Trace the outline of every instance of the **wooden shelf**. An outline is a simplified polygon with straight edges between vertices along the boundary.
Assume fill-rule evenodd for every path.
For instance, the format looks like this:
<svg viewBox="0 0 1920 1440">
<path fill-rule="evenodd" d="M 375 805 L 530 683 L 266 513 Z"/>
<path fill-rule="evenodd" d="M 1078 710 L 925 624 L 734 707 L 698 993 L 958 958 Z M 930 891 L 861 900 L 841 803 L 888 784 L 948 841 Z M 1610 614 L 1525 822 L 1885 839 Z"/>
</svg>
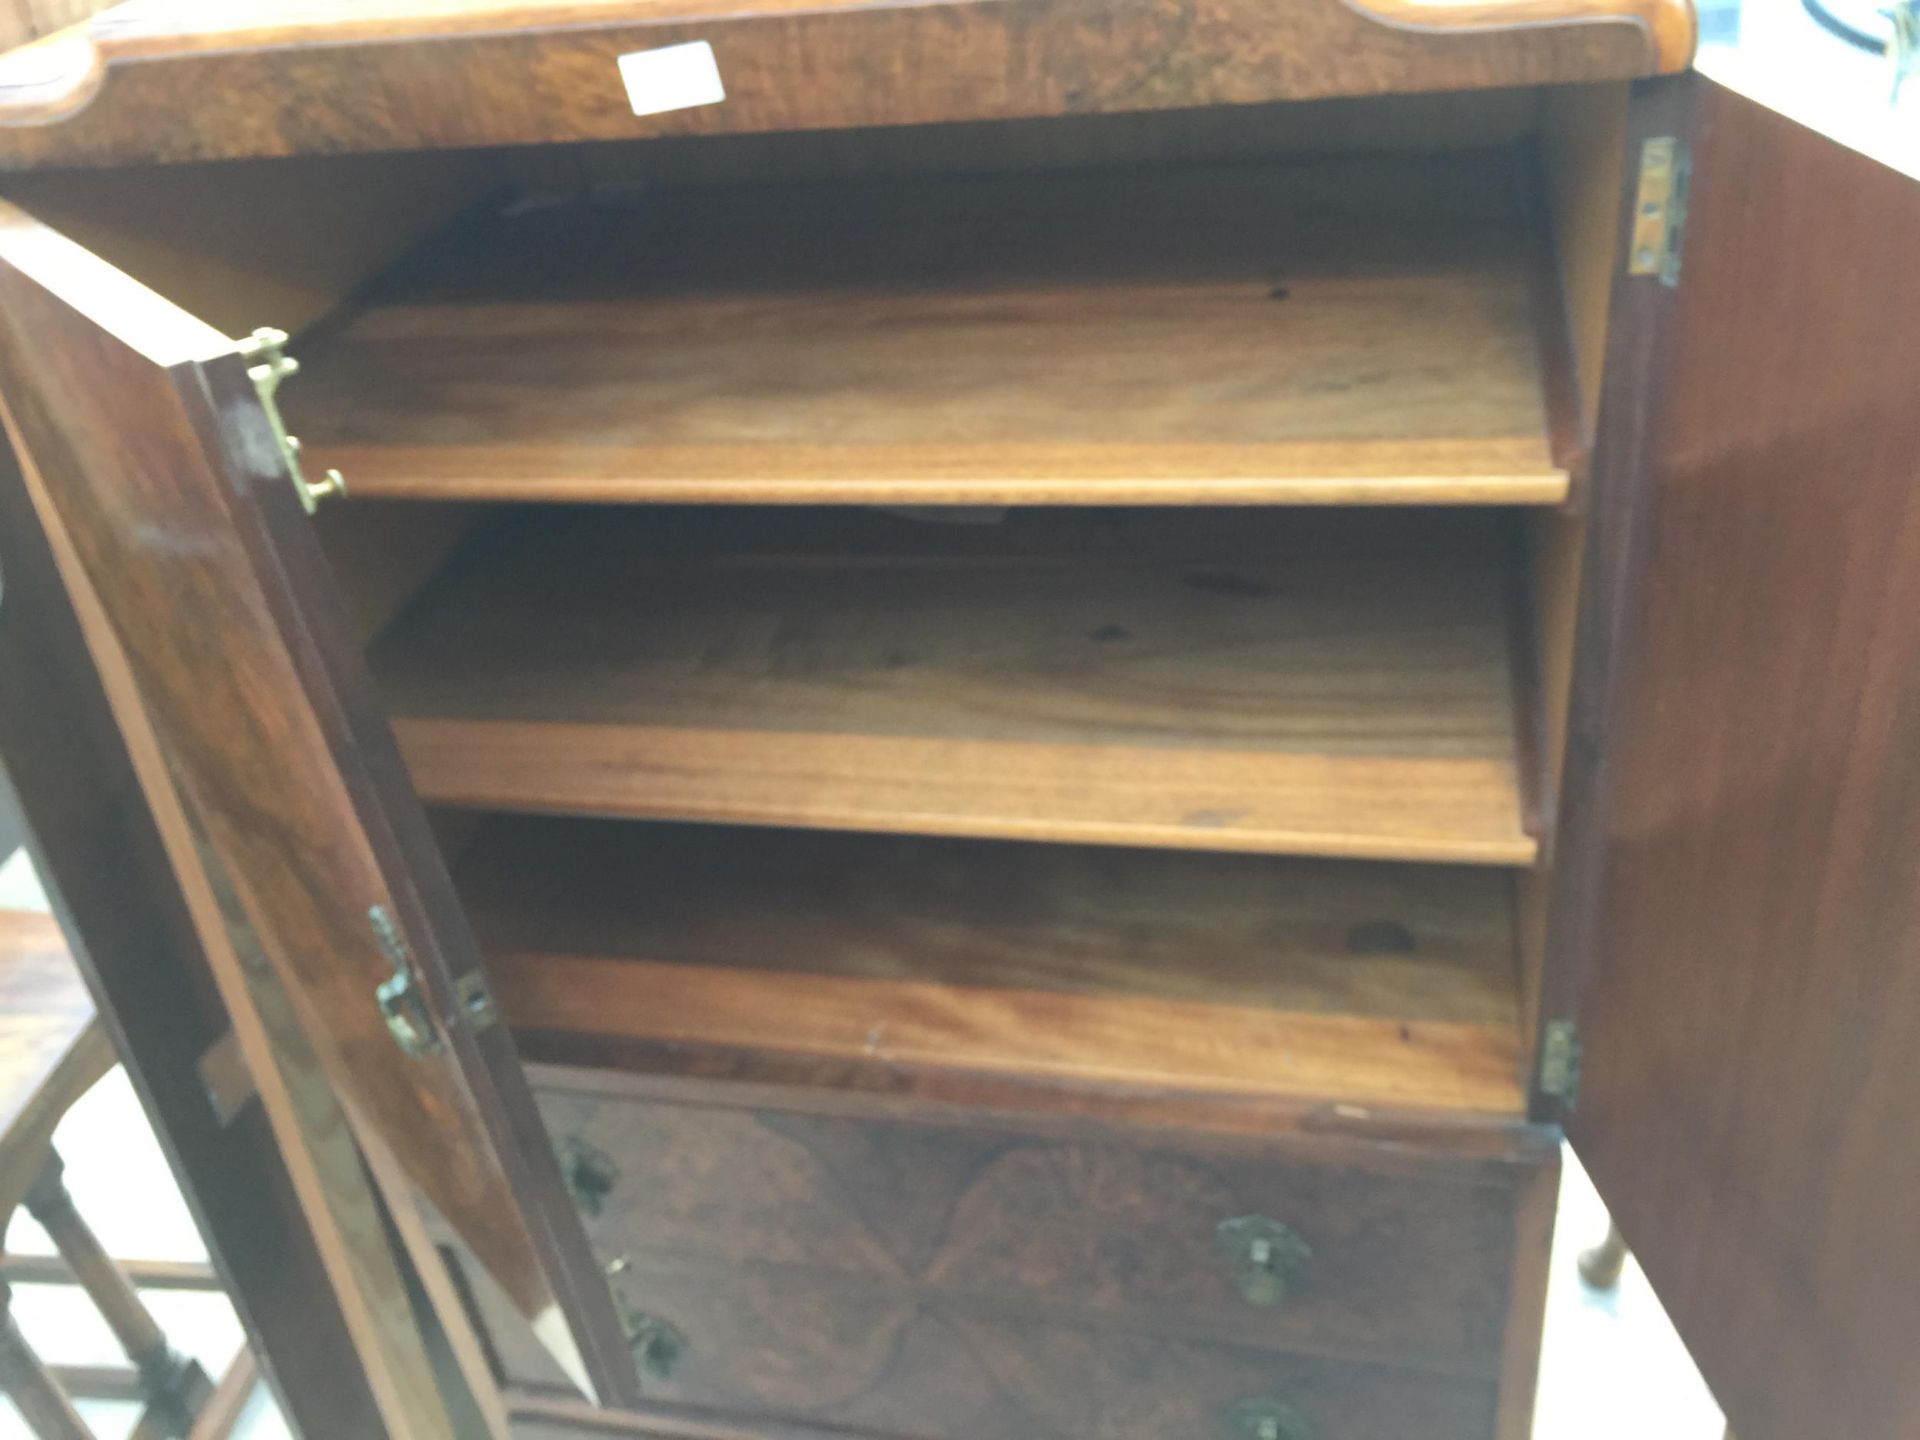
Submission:
<svg viewBox="0 0 1920 1440">
<path fill-rule="evenodd" d="M 1514 1113 L 1522 1108 L 1510 877 L 1498 872 L 1009 844 L 517 818 L 483 825 L 458 868 L 500 1002 L 514 1027 L 762 1055 L 980 1071 L 1126 1086 Z"/>
<path fill-rule="evenodd" d="M 942 526 L 862 512 L 559 510 L 481 536 L 391 626 L 371 652 L 415 783 L 429 800 L 478 808 L 1266 852 L 1526 865 L 1537 849 L 1522 823 L 1507 597 L 1509 516 L 1474 512 L 1126 512 L 1015 511 L 1004 526 Z"/>
<path fill-rule="evenodd" d="M 1537 248 L 1509 157 L 1479 154 L 1137 172 L 643 191 L 624 209 L 577 204 L 477 222 L 401 271 L 359 311 L 303 349 L 304 376 L 284 397 L 314 468 L 340 467 L 357 497 L 790 503 L 1553 504 L 1566 498 L 1569 476 L 1553 456 L 1538 315 Z"/>
</svg>

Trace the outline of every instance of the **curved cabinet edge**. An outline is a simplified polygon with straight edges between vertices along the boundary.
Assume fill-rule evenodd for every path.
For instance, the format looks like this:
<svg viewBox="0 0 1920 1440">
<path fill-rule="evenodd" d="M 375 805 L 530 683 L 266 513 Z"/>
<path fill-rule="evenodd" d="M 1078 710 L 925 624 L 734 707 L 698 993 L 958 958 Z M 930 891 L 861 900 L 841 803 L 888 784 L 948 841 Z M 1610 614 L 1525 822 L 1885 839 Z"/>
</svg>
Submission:
<svg viewBox="0 0 1920 1440">
<path fill-rule="evenodd" d="M 731 0 L 677 0 L 670 8 L 627 0 L 569 0 L 549 5 L 452 4 L 424 1 L 376 16 L 338 1 L 291 7 L 282 20 L 193 21 L 194 7 L 147 7 L 138 1 L 0 57 L 0 170 L 837 129 L 1131 112 L 1632 79 L 1687 66 L 1694 47 L 1692 0 L 1632 0 L 1612 11 L 1595 0 L 924 0 L 822 0 L 743 6 Z M 617 61 L 629 52 L 699 41 L 711 44 L 726 87 L 723 102 L 636 116 Z"/>
<path fill-rule="evenodd" d="M 1623 4 L 1609 4 L 1599 0 L 1343 0 L 1359 13 L 1388 26 L 1427 32 L 1497 32 L 1524 29 L 1626 23 L 1640 27 L 1649 48 L 1649 74 L 1677 74 L 1691 67 L 1698 43 L 1698 19 L 1694 0 L 1628 0 Z"/>
<path fill-rule="evenodd" d="M 50 126 L 83 110 L 100 92 L 107 78 L 108 60 L 87 25 L 76 25 L 0 54 L 0 127 Z"/>
</svg>

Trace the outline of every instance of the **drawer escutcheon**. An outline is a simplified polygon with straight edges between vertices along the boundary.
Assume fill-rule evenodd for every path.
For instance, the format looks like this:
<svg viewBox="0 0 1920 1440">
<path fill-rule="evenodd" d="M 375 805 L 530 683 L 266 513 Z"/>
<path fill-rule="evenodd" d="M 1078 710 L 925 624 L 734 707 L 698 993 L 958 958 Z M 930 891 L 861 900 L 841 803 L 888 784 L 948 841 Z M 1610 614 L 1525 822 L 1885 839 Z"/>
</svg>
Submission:
<svg viewBox="0 0 1920 1440">
<path fill-rule="evenodd" d="M 687 1347 L 686 1335 L 669 1321 L 643 1311 L 627 1309 L 624 1316 L 624 1329 L 634 1357 L 644 1375 L 657 1380 L 667 1380 L 672 1376 Z"/>
<path fill-rule="evenodd" d="M 1311 1246 L 1290 1226 L 1265 1216 L 1255 1214 L 1229 1218 L 1216 1228 L 1216 1249 L 1232 1264 L 1236 1286 L 1248 1304 L 1269 1309 L 1285 1303 L 1299 1284 L 1312 1257 Z"/>
<path fill-rule="evenodd" d="M 558 1149 L 564 1183 L 578 1210 L 589 1218 L 601 1217 L 618 1178 L 618 1171 L 611 1157 L 604 1150 L 579 1136 L 571 1136 Z"/>
<path fill-rule="evenodd" d="M 1315 1440 L 1316 1431 L 1311 1421 L 1293 1404 L 1271 1397 L 1256 1397 L 1239 1402 L 1227 1413 L 1234 1435 L 1248 1437 L 1252 1440 Z"/>
</svg>

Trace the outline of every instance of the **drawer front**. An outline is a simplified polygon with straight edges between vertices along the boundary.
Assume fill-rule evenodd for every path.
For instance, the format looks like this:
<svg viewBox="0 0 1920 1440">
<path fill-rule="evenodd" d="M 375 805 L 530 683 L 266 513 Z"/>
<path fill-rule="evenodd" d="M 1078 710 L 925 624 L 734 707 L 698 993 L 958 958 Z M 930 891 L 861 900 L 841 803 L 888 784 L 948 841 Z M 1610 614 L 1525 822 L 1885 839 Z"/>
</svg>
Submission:
<svg viewBox="0 0 1920 1440">
<path fill-rule="evenodd" d="M 1516 1186 L 1463 1165 L 1458 1182 L 1432 1173 L 1311 1163 L 1241 1147 L 1072 1139 L 995 1128 L 661 1102 L 572 1090 L 543 1093 L 540 1103 L 569 1174 L 578 1182 L 589 1233 L 601 1256 L 640 1271 L 800 1269 L 894 1304 L 953 1311 L 986 1309 L 1261 1347 L 1329 1353 L 1487 1376 L 1497 1375 L 1514 1249 Z"/>
<path fill-rule="evenodd" d="M 684 1348 L 670 1374 L 645 1384 L 648 1399 L 668 1411 L 726 1423 L 935 1440 L 1256 1440 L 1265 1433 L 1294 1440 L 1491 1440 L 1498 1387 L 1489 1379 L 1438 1376 L 1381 1365 L 1093 1326 L 868 1288 L 837 1275 L 780 1267 L 645 1269 L 636 1266 L 622 1276 L 623 1291 L 675 1324 Z M 1282 1428 L 1262 1432 L 1262 1416 Z M 522 1359 L 545 1371 L 536 1353 Z"/>
</svg>

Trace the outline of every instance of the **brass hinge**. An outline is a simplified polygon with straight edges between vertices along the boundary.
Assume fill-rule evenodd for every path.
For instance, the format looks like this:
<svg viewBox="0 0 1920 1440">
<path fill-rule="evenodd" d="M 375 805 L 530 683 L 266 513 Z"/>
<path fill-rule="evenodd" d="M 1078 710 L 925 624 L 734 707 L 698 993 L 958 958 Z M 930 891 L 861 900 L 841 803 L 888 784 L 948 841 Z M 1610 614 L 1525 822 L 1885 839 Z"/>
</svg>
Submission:
<svg viewBox="0 0 1920 1440">
<path fill-rule="evenodd" d="M 1583 1047 L 1574 1022 L 1554 1019 L 1547 1024 L 1543 1033 L 1539 1066 L 1539 1091 L 1559 1101 L 1570 1112 L 1577 1104 L 1583 1057 Z"/>
<path fill-rule="evenodd" d="M 1650 137 L 1642 143 L 1628 271 L 1633 276 L 1657 276 L 1668 288 L 1678 285 L 1691 164 L 1688 148 L 1673 136 Z"/>
<path fill-rule="evenodd" d="M 301 463 L 299 439 L 288 433 L 278 408 L 276 394 L 281 382 L 299 371 L 299 361 L 283 353 L 289 337 L 284 331 L 262 327 L 238 343 L 239 353 L 248 363 L 248 374 L 254 385 L 301 503 L 308 514 L 314 513 L 320 500 L 346 495 L 346 484 L 339 470 L 329 469 L 320 481 L 307 480 Z"/>
</svg>

